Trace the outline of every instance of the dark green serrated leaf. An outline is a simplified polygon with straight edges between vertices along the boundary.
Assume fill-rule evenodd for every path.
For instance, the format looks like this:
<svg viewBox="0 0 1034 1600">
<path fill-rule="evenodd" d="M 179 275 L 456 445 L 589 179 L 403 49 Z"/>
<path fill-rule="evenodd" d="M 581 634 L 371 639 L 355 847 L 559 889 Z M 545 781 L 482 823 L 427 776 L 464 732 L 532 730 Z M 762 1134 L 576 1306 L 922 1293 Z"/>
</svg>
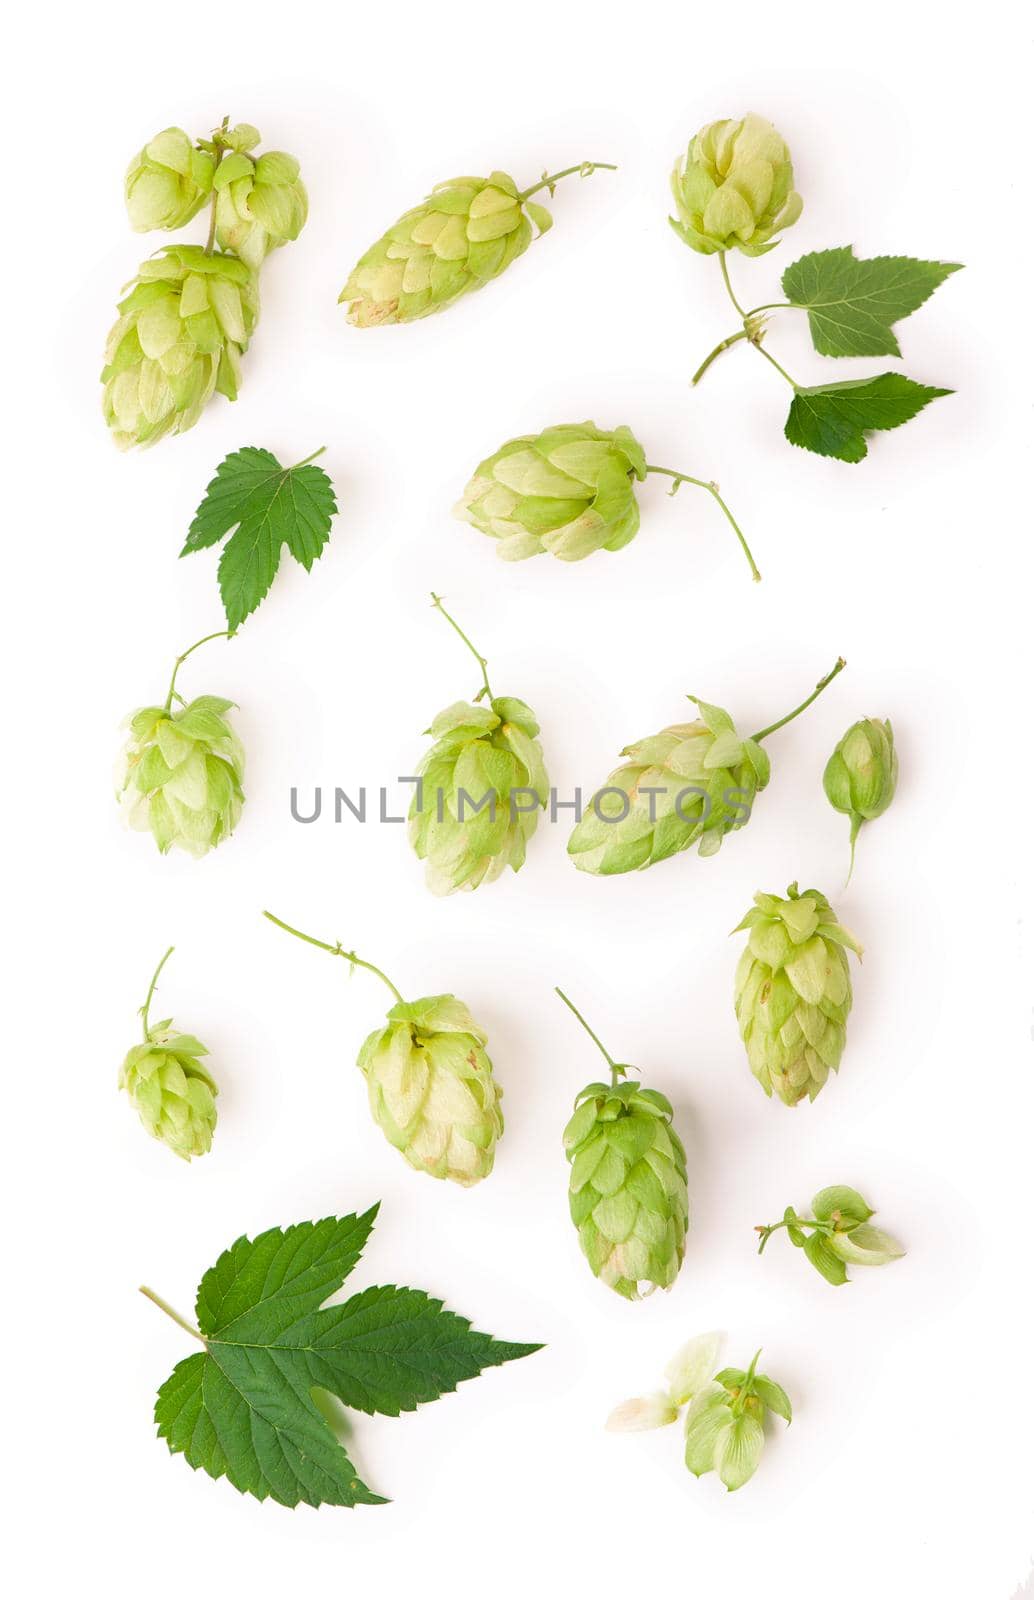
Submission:
<svg viewBox="0 0 1034 1600">
<path fill-rule="evenodd" d="M 227 456 L 218 468 L 193 519 L 181 556 L 211 547 L 235 528 L 221 554 L 218 572 L 220 589 L 229 627 L 234 631 L 260 604 L 276 577 L 283 545 L 308 572 L 325 547 L 337 505 L 333 486 L 325 471 L 311 463 L 285 469 L 270 451 L 256 447 L 245 447 Z"/>
<path fill-rule="evenodd" d="M 901 374 L 887 372 L 874 378 L 798 389 L 791 404 L 784 431 L 789 442 L 818 454 L 853 463 L 861 461 L 868 452 L 866 435 L 874 431 L 891 430 L 913 418 L 931 401 L 954 391 L 919 384 Z"/>
<path fill-rule="evenodd" d="M 363 1215 L 324 1219 L 237 1240 L 202 1278 L 197 1297 L 197 1319 L 206 1348 L 180 1362 L 158 1393 L 154 1419 L 172 1451 L 215 1478 L 225 1476 L 241 1492 L 289 1505 L 384 1503 L 362 1482 L 314 1393 L 323 1390 L 354 1410 L 395 1416 L 435 1399 L 488 1368 L 530 1354 L 541 1346 L 497 1341 L 420 1290 L 389 1285 L 365 1290 L 338 1306 L 320 1308 L 357 1263 L 376 1216 L 376 1206 Z"/>
<path fill-rule="evenodd" d="M 961 269 L 961 264 L 926 261 L 904 256 L 858 259 L 850 246 L 807 254 L 786 268 L 782 280 L 783 291 L 792 305 L 807 310 L 813 343 L 817 351 L 826 356 L 900 355 L 900 347 L 891 325 L 919 308 L 948 276 Z"/>
</svg>

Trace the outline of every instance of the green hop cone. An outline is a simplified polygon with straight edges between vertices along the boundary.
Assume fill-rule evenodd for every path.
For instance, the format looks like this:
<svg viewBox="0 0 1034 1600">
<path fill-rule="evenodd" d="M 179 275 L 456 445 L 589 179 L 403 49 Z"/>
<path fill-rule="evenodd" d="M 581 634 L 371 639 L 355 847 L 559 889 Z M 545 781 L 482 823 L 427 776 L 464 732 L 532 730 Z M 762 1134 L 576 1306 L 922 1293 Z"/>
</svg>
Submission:
<svg viewBox="0 0 1034 1600">
<path fill-rule="evenodd" d="M 218 1089 L 213 1076 L 199 1058 L 208 1054 L 205 1046 L 193 1036 L 174 1031 L 171 1018 L 150 1026 L 148 1019 L 149 1006 L 160 973 L 173 950 L 169 949 L 156 970 L 142 1011 L 144 1040 L 128 1051 L 119 1074 L 119 1088 L 126 1091 L 146 1130 L 185 1160 L 209 1152 L 217 1117 L 215 1102 Z"/>
<path fill-rule="evenodd" d="M 207 150 L 195 147 L 183 129 L 170 127 L 157 134 L 131 161 L 125 176 L 125 202 L 131 226 L 137 233 L 156 229 L 176 230 L 192 220 L 210 197 L 216 158 Z"/>
<path fill-rule="evenodd" d="M 706 255 L 735 248 L 749 256 L 760 256 L 779 242 L 773 236 L 794 223 L 802 213 L 802 198 L 793 188 L 793 169 L 787 145 L 771 123 L 751 113 L 740 121 L 722 120 L 709 124 L 692 139 L 686 153 L 676 162 L 671 181 L 678 217 L 669 219 L 672 229 L 692 248 Z"/>
<path fill-rule="evenodd" d="M 814 888 L 800 892 L 795 882 L 789 886 L 786 899 L 762 892 L 755 895 L 755 905 L 733 931 L 749 930 L 749 940 L 738 964 L 735 982 L 735 1013 L 752 1071 L 769 1097 L 774 1093 L 787 1105 L 794 1106 L 806 1095 L 814 1101 L 832 1071 L 838 1069 L 846 1038 L 846 1024 L 853 998 L 846 949 L 861 957 L 862 947 L 839 922 L 827 898 Z"/>
<path fill-rule="evenodd" d="M 250 267 L 257 270 L 272 250 L 298 237 L 307 219 L 308 209 L 307 193 L 301 180 L 299 163 L 293 156 L 279 151 L 266 152 L 257 158 L 236 149 L 221 161 L 214 174 L 216 238 L 221 249 L 235 253 Z"/>
<path fill-rule="evenodd" d="M 875 1266 L 887 1264 L 905 1254 L 903 1247 L 890 1235 L 870 1223 L 874 1212 L 862 1195 L 850 1187 L 838 1185 L 821 1190 L 811 1201 L 812 1216 L 802 1216 L 788 1206 L 780 1222 L 755 1229 L 760 1236 L 759 1254 L 763 1252 L 773 1234 L 784 1227 L 792 1244 L 801 1249 L 814 1267 L 829 1282 L 838 1287 L 848 1281 L 847 1264 Z"/>
<path fill-rule="evenodd" d="M 117 793 L 131 828 L 150 832 L 163 855 L 174 845 L 199 858 L 231 834 L 241 815 L 244 798 L 242 786 L 244 759 L 242 746 L 226 715 L 235 702 L 214 696 L 201 696 L 172 710 L 178 668 L 197 645 L 178 658 L 165 705 L 144 707 L 129 717 L 129 738 L 124 750 L 117 779 Z"/>
<path fill-rule="evenodd" d="M 143 263 L 119 306 L 120 315 L 109 336 L 102 374 L 104 416 L 119 448 L 152 444 L 167 433 L 181 433 L 194 426 L 215 391 L 234 401 L 238 395 L 241 356 L 247 348 L 259 311 L 257 279 L 251 269 L 234 255 L 207 252 L 197 245 L 170 245 Z"/>
<path fill-rule="evenodd" d="M 763 1451 L 765 1418 L 770 1410 L 789 1423 L 792 1419 L 792 1405 L 785 1391 L 774 1380 L 756 1371 L 759 1350 L 747 1371 L 727 1367 L 693 1396 L 685 1416 L 685 1464 L 696 1478 L 714 1470 L 730 1493 L 742 1487 L 756 1472 Z"/>
<path fill-rule="evenodd" d="M 396 998 L 384 1025 L 370 1033 L 361 1047 L 357 1063 L 367 1082 L 370 1108 L 375 1121 L 389 1141 L 415 1170 L 469 1187 L 492 1173 L 496 1144 L 504 1129 L 500 1101 L 502 1094 L 485 1048 L 487 1037 L 464 1004 L 451 994 L 431 996 L 407 1003 L 382 970 L 341 947 L 310 937 L 266 911 L 265 918 L 290 934 L 377 975 Z"/>
<path fill-rule="evenodd" d="M 824 770 L 823 783 L 825 794 L 833 807 L 850 818 L 851 867 L 853 871 L 855 843 L 862 824 L 881 816 L 889 807 L 894 797 L 898 776 L 898 761 L 891 724 L 871 718 L 864 718 L 854 723 L 839 741 Z"/>
<path fill-rule="evenodd" d="M 531 244 L 534 225 L 540 235 L 552 227 L 552 215 L 529 196 L 574 171 L 586 176 L 605 163 L 585 163 L 548 177 L 522 193 L 511 176 L 498 170 L 486 178 L 462 177 L 437 184 L 425 201 L 407 212 L 358 259 L 338 300 L 348 304 L 348 321 L 359 328 L 409 322 L 445 309 L 466 294 L 499 276 Z"/>
<path fill-rule="evenodd" d="M 538 814 L 548 801 L 548 782 L 537 722 L 531 709 L 518 698 L 492 696 L 485 661 L 434 595 L 435 606 L 466 643 L 481 666 L 485 682 L 474 703 L 456 702 L 438 715 L 427 731 L 435 742 L 421 761 L 409 816 L 409 838 L 418 857 L 427 863 L 427 882 L 433 893 L 444 895 L 463 889 L 470 890 L 499 877 L 508 865 L 515 872 L 524 864 L 527 844 L 538 824 Z"/>
<path fill-rule="evenodd" d="M 685 1150 L 672 1124 L 673 1108 L 665 1096 L 631 1081 L 619 1081 L 631 1069 L 613 1060 L 560 989 L 556 990 L 604 1054 L 611 1071 L 611 1083 L 590 1083 L 576 1098 L 574 1112 L 562 1136 L 570 1166 L 569 1206 L 583 1252 L 595 1276 L 625 1299 L 635 1300 L 674 1283 L 684 1256 L 689 1214 Z"/>
</svg>

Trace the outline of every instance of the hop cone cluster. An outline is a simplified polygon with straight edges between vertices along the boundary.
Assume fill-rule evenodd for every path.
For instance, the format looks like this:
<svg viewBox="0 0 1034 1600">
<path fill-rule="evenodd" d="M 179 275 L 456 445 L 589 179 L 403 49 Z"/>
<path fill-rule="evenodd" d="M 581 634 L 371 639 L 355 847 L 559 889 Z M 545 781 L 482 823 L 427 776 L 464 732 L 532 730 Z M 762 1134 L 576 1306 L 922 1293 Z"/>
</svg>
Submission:
<svg viewBox="0 0 1034 1600">
<path fill-rule="evenodd" d="M 246 349 L 259 313 L 257 280 L 249 267 L 234 256 L 207 252 L 195 245 L 170 245 L 143 264 L 119 306 L 120 315 L 109 336 L 102 376 L 104 415 L 120 448 L 152 444 L 165 434 L 184 432 L 195 424 L 215 390 L 232 400 L 238 395 L 241 355 Z"/>
<path fill-rule="evenodd" d="M 729 830 L 746 824 L 756 793 L 767 785 L 770 769 L 767 755 L 755 739 L 740 737 L 727 711 L 696 699 L 701 718 L 690 723 L 672 726 L 623 750 L 627 761 L 611 773 L 570 835 L 568 852 L 578 869 L 598 875 L 610 875 L 645 868 L 698 844 L 699 855 L 715 854 Z"/>
<path fill-rule="evenodd" d="M 706 255 L 735 248 L 749 256 L 760 256 L 779 242 L 773 236 L 799 219 L 803 200 L 793 188 L 793 169 L 788 147 L 771 123 L 751 113 L 740 121 L 722 120 L 709 124 L 692 139 L 685 155 L 678 160 L 670 180 L 679 218 L 668 218 L 675 232 L 692 248 Z"/>
<path fill-rule="evenodd" d="M 397 1003 L 388 1013 L 386 1025 L 370 1034 L 361 1048 L 357 1063 L 367 1080 L 370 1106 L 375 1122 L 414 1169 L 470 1187 L 492 1171 L 496 1142 L 504 1130 L 500 1102 L 501 1092 L 485 1049 L 487 1037 L 474 1021 L 466 1006 L 450 994 Z"/>
<path fill-rule="evenodd" d="M 894 797 L 898 775 L 898 761 L 890 722 L 866 717 L 853 724 L 838 743 L 825 768 L 823 779 L 825 794 L 834 808 L 848 816 L 851 824 L 850 839 L 852 862 L 857 835 L 863 823 L 875 819 L 888 809 Z"/>
<path fill-rule="evenodd" d="M 472 289 L 478 289 L 504 271 L 532 242 L 532 218 L 542 232 L 552 223 L 548 211 L 522 199 L 512 176 L 496 171 L 487 178 L 461 177 L 437 185 L 423 203 L 406 212 L 356 263 L 338 300 L 348 304 L 348 321 L 359 327 L 408 322 L 445 309 Z"/>
<path fill-rule="evenodd" d="M 221 161 L 215 172 L 213 183 L 216 193 L 216 238 L 222 250 L 233 252 L 256 271 L 272 250 L 298 237 L 307 219 L 308 201 L 298 162 L 292 155 L 278 151 L 266 152 L 256 158 L 242 150 L 235 150 Z"/>
<path fill-rule="evenodd" d="M 146 1130 L 186 1161 L 209 1151 L 217 1118 L 215 1100 L 218 1090 L 214 1078 L 199 1058 L 209 1053 L 196 1037 L 174 1032 L 170 1018 L 148 1029 L 146 1041 L 131 1048 L 120 1069 L 119 1087 L 127 1092 Z"/>
<path fill-rule="evenodd" d="M 182 128 L 170 127 L 157 134 L 131 161 L 125 177 L 125 200 L 131 226 L 135 231 L 172 230 L 186 225 L 210 198 L 216 159 L 210 151 L 196 148 Z"/>
<path fill-rule="evenodd" d="M 671 1103 L 661 1094 L 628 1081 L 611 1085 L 599 1082 L 588 1085 L 577 1098 L 575 1111 L 563 1134 L 564 1144 L 570 1166 L 569 1197 L 571 1216 L 578 1230 L 581 1247 L 595 1276 L 625 1298 L 633 1301 L 657 1287 L 670 1288 L 683 1261 L 689 1214 L 685 1151 L 673 1127 Z"/>
<path fill-rule="evenodd" d="M 426 861 L 427 883 L 434 893 L 444 895 L 462 889 L 473 889 L 500 876 L 507 866 L 517 871 L 525 861 L 526 847 L 548 798 L 548 779 L 538 738 L 539 726 L 530 708 L 517 698 L 497 697 L 488 706 L 458 701 L 437 716 L 428 731 L 435 742 L 418 767 L 420 780 L 410 808 L 409 837 L 418 857 Z"/>
<path fill-rule="evenodd" d="M 641 522 L 633 483 L 647 476 L 644 450 L 626 426 L 607 432 L 588 422 L 555 426 L 540 433 L 510 440 L 479 465 L 456 508 L 456 514 L 496 541 L 496 553 L 504 560 L 521 560 L 547 551 L 565 562 L 580 560 L 600 549 L 619 550 L 635 536 Z"/>
<path fill-rule="evenodd" d="M 124 754 L 117 788 L 131 827 L 150 831 L 163 855 L 174 845 L 199 858 L 230 835 L 239 820 L 244 798 L 242 787 L 244 756 L 242 745 L 225 715 L 234 702 L 211 696 L 201 696 L 176 711 L 151 705 L 136 712 L 129 721 L 130 736 Z"/>
<path fill-rule="evenodd" d="M 845 1042 L 852 992 L 846 949 L 862 954 L 861 945 L 839 924 L 827 898 L 814 888 L 802 892 L 792 883 L 785 899 L 766 893 L 755 894 L 755 904 L 734 931 L 749 930 L 749 940 L 738 965 L 735 983 L 735 1010 L 752 1071 L 768 1095 L 776 1094 L 786 1105 L 796 1105 L 806 1094 L 813 1101 L 827 1080 L 829 1072 L 838 1068 Z"/>
</svg>

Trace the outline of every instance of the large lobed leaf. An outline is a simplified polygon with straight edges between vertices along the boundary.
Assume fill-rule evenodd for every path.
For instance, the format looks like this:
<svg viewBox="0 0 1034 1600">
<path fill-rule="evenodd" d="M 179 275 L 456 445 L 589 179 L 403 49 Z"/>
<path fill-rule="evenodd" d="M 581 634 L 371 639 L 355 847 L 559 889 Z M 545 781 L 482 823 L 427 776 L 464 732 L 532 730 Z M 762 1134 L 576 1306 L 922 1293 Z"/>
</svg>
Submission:
<svg viewBox="0 0 1034 1600">
<path fill-rule="evenodd" d="M 920 385 L 902 374 L 887 372 L 873 378 L 797 389 L 784 428 L 785 436 L 791 443 L 819 454 L 855 464 L 865 458 L 868 450 L 866 435 L 873 431 L 893 429 L 911 419 L 931 401 L 953 391 Z"/>
<path fill-rule="evenodd" d="M 783 290 L 792 305 L 807 310 L 813 342 L 817 351 L 826 356 L 900 355 L 900 348 L 891 325 L 919 308 L 947 277 L 960 269 L 960 264 L 928 261 L 902 256 L 858 259 L 850 246 L 806 254 L 787 268 L 782 277 Z"/>
</svg>

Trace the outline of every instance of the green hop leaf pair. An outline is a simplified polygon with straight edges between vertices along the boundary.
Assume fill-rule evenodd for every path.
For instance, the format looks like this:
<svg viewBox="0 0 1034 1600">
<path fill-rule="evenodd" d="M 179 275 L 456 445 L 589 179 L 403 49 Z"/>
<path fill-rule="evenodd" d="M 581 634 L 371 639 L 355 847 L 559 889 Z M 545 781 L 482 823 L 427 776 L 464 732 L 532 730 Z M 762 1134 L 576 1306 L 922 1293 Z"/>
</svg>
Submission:
<svg viewBox="0 0 1034 1600">
<path fill-rule="evenodd" d="M 761 741 L 805 710 L 846 665 L 841 658 L 805 701 L 792 712 L 751 737 L 740 735 L 727 711 L 691 696 L 701 713 L 696 721 L 671 726 L 622 750 L 626 761 L 609 775 L 572 831 L 567 850 L 577 868 L 594 875 L 607 876 L 646 868 L 697 845 L 700 856 L 716 854 L 727 834 L 749 822 L 755 797 L 769 782 L 770 765 Z"/>
<path fill-rule="evenodd" d="M 171 1017 L 151 1025 L 148 1013 L 161 971 L 172 953 L 171 946 L 155 970 L 141 1013 L 143 1041 L 129 1050 L 120 1069 L 119 1088 L 125 1090 L 145 1129 L 185 1161 L 209 1151 L 217 1119 L 215 1099 L 219 1091 L 215 1079 L 199 1058 L 208 1054 L 206 1047 L 194 1036 L 175 1031 Z"/>
<path fill-rule="evenodd" d="M 610 1069 L 610 1082 L 592 1082 L 576 1096 L 574 1113 L 564 1131 L 563 1142 L 570 1167 L 569 1204 L 581 1248 L 596 1278 L 627 1300 L 635 1300 L 674 1283 L 684 1258 L 689 1209 L 685 1150 L 674 1128 L 672 1103 L 661 1093 L 624 1079 L 635 1068 L 615 1061 L 566 995 L 556 991 L 601 1051 Z"/>
<path fill-rule="evenodd" d="M 823 1189 L 811 1201 L 811 1217 L 799 1215 L 792 1207 L 787 1207 L 781 1222 L 755 1229 L 760 1236 L 759 1254 L 763 1252 L 771 1236 L 784 1227 L 793 1245 L 799 1248 L 825 1280 L 837 1287 L 848 1281 L 847 1265 L 881 1266 L 905 1255 L 903 1248 L 891 1235 L 869 1223 L 874 1211 L 856 1190 L 840 1185 Z"/>
<path fill-rule="evenodd" d="M 823 777 L 824 791 L 832 806 L 850 818 L 851 871 L 853 868 L 856 839 L 862 825 L 881 816 L 889 807 L 896 791 L 898 775 L 898 760 L 891 723 L 872 718 L 865 718 L 853 723 L 837 745 L 826 766 Z"/>
<path fill-rule="evenodd" d="M 666 1368 L 667 1388 L 650 1397 L 625 1401 L 611 1413 L 606 1426 L 613 1432 L 641 1431 L 674 1423 L 684 1405 L 685 1465 L 696 1478 L 714 1470 L 729 1492 L 739 1489 L 752 1478 L 760 1462 L 765 1439 L 765 1422 L 769 1411 L 791 1423 L 792 1405 L 783 1387 L 757 1370 L 760 1349 L 747 1370 L 728 1368 L 714 1372 L 721 1340 L 718 1335 L 704 1335 L 690 1341 Z"/>
<path fill-rule="evenodd" d="M 323 942 L 297 930 L 266 911 L 266 918 L 285 931 L 378 976 L 396 998 L 383 1026 L 371 1033 L 361 1047 L 357 1063 L 366 1080 L 371 1114 L 386 1138 L 415 1170 L 468 1187 L 488 1176 L 493 1169 L 496 1145 L 505 1128 L 499 1102 L 502 1095 L 486 1050 L 487 1037 L 463 1003 L 451 995 L 434 995 L 408 1003 L 380 969 L 339 945 Z"/>
<path fill-rule="evenodd" d="M 766 893 L 755 894 L 755 905 L 733 931 L 749 930 L 749 939 L 738 964 L 735 981 L 735 1012 L 752 1071 L 768 1096 L 776 1095 L 785 1105 L 795 1106 L 806 1096 L 813 1101 L 840 1062 L 846 1039 L 846 1023 L 853 1001 L 846 949 L 861 957 L 862 949 L 851 933 L 838 923 L 828 899 L 816 889 L 800 891 L 796 883 L 790 885 L 785 899 Z"/>
<path fill-rule="evenodd" d="M 361 1290 L 340 1305 L 324 1306 L 357 1265 L 377 1214 L 376 1205 L 361 1216 L 329 1217 L 238 1239 L 203 1276 L 198 1287 L 195 1328 L 148 1288 L 141 1290 L 204 1347 L 180 1362 L 158 1392 L 154 1413 L 159 1438 L 215 1480 L 225 1476 L 239 1492 L 292 1507 L 301 1504 L 351 1507 L 386 1503 L 362 1481 L 327 1416 L 329 1395 L 350 1410 L 396 1417 L 442 1396 L 486 1369 L 535 1353 L 542 1345 L 503 1342 L 474 1330 L 468 1322 L 422 1290 L 388 1285 Z"/>
<path fill-rule="evenodd" d="M 535 228 L 540 236 L 552 226 L 551 213 L 529 197 L 574 173 L 586 176 L 610 164 L 586 162 L 549 176 L 522 192 L 509 174 L 497 170 L 486 178 L 462 177 L 438 183 L 422 203 L 408 211 L 358 259 L 338 299 L 347 305 L 347 321 L 359 328 L 410 322 L 443 310 L 471 291 L 480 288 L 497 277 L 530 246 Z"/>
</svg>

